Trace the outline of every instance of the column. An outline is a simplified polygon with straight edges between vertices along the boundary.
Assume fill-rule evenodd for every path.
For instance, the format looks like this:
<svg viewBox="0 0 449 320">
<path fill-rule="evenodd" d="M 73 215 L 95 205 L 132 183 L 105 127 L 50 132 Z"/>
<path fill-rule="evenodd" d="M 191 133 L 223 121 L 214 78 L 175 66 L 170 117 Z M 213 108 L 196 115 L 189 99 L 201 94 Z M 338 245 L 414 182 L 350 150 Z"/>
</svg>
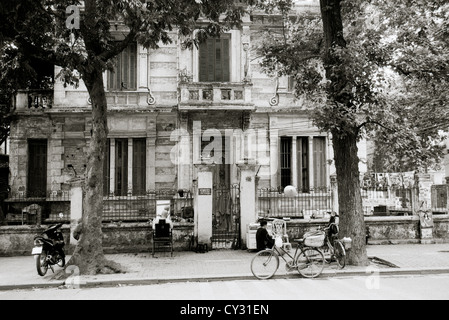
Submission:
<svg viewBox="0 0 449 320">
<path fill-rule="evenodd" d="M 332 211 L 339 213 L 338 193 L 337 175 L 332 175 L 330 178 L 331 191 L 332 197 L 331 202 Z"/>
<path fill-rule="evenodd" d="M 147 118 L 147 128 L 146 151 L 146 187 L 147 191 L 152 190 L 153 192 L 156 188 L 155 177 L 156 179 L 156 140 L 157 134 L 156 129 L 157 115 L 149 115 Z"/>
<path fill-rule="evenodd" d="M 278 183 L 279 162 L 279 142 L 280 140 L 279 135 L 277 129 L 273 129 L 275 130 L 270 130 L 270 164 L 271 186 L 273 188 L 277 188 L 278 185 L 280 185 L 280 180 Z"/>
<path fill-rule="evenodd" d="M 194 212 L 194 235 L 197 240 L 197 243 L 202 244 L 207 244 L 209 248 L 211 248 L 212 228 L 213 193 L 213 174 L 212 172 L 214 165 L 204 164 L 196 164 L 195 166 L 198 171 L 197 187 L 195 191 L 196 205 Z"/>
<path fill-rule="evenodd" d="M 128 140 L 128 162 L 127 166 L 128 174 L 128 179 L 127 192 L 132 194 L 133 190 L 133 140 L 134 139 L 130 138 Z"/>
<path fill-rule="evenodd" d="M 188 113 L 181 113 L 179 121 L 180 131 L 177 144 L 177 158 L 172 160 L 178 167 L 178 189 L 190 190 L 192 178 L 191 175 L 191 152 L 192 140 L 188 131 Z"/>
<path fill-rule="evenodd" d="M 292 157 L 291 161 L 292 177 L 292 185 L 296 188 L 298 188 L 298 166 L 297 153 L 298 155 L 297 146 L 297 138 L 298 137 L 294 136 L 292 138 Z"/>
<path fill-rule="evenodd" d="M 109 189 L 110 194 L 115 195 L 115 157 L 115 139 L 113 138 L 111 139 L 110 140 L 110 191 Z"/>
<path fill-rule="evenodd" d="M 255 177 L 257 165 L 257 160 L 248 160 L 246 161 L 240 161 L 236 164 L 240 169 L 240 220 L 240 235 L 242 240 L 243 248 L 247 247 L 246 239 L 247 227 L 251 223 L 257 222 L 257 218 L 256 203 L 257 199 L 256 188 L 256 179 Z"/>
<path fill-rule="evenodd" d="M 148 49 L 144 48 L 143 46 L 139 45 L 138 48 L 139 66 L 137 72 L 138 72 L 138 76 L 137 78 L 139 82 L 138 87 L 140 91 L 144 91 L 148 90 L 149 84 L 148 80 L 149 80 L 148 74 L 149 66 L 149 54 Z"/>
<path fill-rule="evenodd" d="M 424 211 L 431 210 L 431 187 L 432 183 L 431 179 L 430 174 L 418 173 L 416 176 L 416 180 L 418 188 L 418 203 L 416 207 L 419 212 L 419 210 Z"/>
<path fill-rule="evenodd" d="M 83 188 L 84 178 L 76 178 L 71 180 L 71 188 L 70 193 L 71 191 L 70 215 L 71 213 L 70 220 L 70 245 L 76 245 L 79 241 L 73 238 L 73 233 L 79 222 L 81 221 L 83 212 Z"/>
<path fill-rule="evenodd" d="M 313 136 L 309 136 L 308 140 L 309 144 L 309 158 L 308 156 L 309 164 L 309 187 L 312 191 L 314 188 L 314 151 Z"/>
<path fill-rule="evenodd" d="M 416 176 L 416 180 L 418 187 L 418 196 L 417 213 L 420 219 L 420 226 L 421 244 L 428 244 L 435 243 L 433 236 L 433 219 L 431 207 L 431 187 L 432 183 L 431 179 L 430 174 L 418 173 Z"/>
</svg>

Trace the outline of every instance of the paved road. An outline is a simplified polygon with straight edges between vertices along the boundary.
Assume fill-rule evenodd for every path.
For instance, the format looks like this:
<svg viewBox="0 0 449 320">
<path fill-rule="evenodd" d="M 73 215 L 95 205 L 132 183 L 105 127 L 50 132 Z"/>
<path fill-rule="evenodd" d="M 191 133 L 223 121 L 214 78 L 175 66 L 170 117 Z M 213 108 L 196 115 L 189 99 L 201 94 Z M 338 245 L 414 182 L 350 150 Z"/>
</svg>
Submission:
<svg viewBox="0 0 449 320">
<path fill-rule="evenodd" d="M 138 286 L 124 286 L 95 288 L 14 290 L 0 292 L 0 300 L 141 300 L 186 300 L 190 301 L 213 300 L 260 300 L 319 300 L 338 299 L 347 300 L 445 300 L 449 299 L 449 275 L 379 276 L 374 273 L 370 276 L 342 277 L 307 279 L 288 279 L 280 278 L 269 280 L 233 280 L 210 282 L 198 282 L 172 283 Z"/>
</svg>

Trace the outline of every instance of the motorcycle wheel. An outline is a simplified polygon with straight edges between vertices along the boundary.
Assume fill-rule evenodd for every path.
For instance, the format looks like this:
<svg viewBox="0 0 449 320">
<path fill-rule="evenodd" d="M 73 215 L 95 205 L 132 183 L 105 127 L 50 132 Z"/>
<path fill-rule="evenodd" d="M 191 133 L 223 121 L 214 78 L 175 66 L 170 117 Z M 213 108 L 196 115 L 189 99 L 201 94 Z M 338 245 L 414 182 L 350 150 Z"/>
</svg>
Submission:
<svg viewBox="0 0 449 320">
<path fill-rule="evenodd" d="M 35 259 L 36 263 L 37 271 L 40 276 L 45 276 L 48 270 L 47 258 L 47 254 L 44 250 L 40 255 L 35 255 Z"/>
<path fill-rule="evenodd" d="M 64 257 L 60 257 L 60 258 L 57 263 L 58 266 L 60 267 L 64 267 L 66 263 L 65 259 Z"/>
</svg>

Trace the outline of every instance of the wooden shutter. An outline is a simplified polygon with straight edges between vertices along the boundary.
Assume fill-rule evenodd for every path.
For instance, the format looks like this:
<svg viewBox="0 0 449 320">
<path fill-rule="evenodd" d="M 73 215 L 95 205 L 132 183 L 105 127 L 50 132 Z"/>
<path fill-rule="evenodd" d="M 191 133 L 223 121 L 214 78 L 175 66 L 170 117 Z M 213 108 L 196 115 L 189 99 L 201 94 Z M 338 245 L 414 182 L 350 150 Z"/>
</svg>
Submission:
<svg viewBox="0 0 449 320">
<path fill-rule="evenodd" d="M 137 89 L 137 44 L 134 43 L 129 45 L 126 49 L 117 56 L 117 61 L 113 72 L 108 72 L 108 90 L 119 90 L 132 91 Z"/>
<path fill-rule="evenodd" d="M 222 52 L 221 53 L 222 61 L 221 59 L 222 67 L 222 80 L 219 81 L 228 82 L 230 81 L 230 39 L 221 39 Z"/>
<path fill-rule="evenodd" d="M 27 187 L 28 197 L 46 197 L 47 179 L 47 140 L 41 139 L 43 140 L 28 140 L 28 172 Z"/>
<path fill-rule="evenodd" d="M 123 196 L 127 195 L 128 173 L 128 139 L 116 139 L 115 142 L 116 143 L 115 148 L 115 196 Z"/>
<path fill-rule="evenodd" d="M 133 142 L 133 195 L 144 195 L 146 190 L 146 139 L 134 139 Z"/>
<path fill-rule="evenodd" d="M 207 62 L 208 60 L 207 67 L 207 80 L 205 81 L 212 82 L 216 81 L 215 78 L 215 43 L 214 39 L 208 39 L 207 44 Z"/>
<path fill-rule="evenodd" d="M 308 192 L 310 184 L 309 181 L 309 152 L 308 137 L 297 138 L 297 165 L 298 179 L 299 189 L 304 192 Z"/>
<path fill-rule="evenodd" d="M 208 39 L 200 45 L 199 54 L 199 78 L 200 82 L 230 82 L 230 38 L 225 36 L 222 38 Z"/>
<path fill-rule="evenodd" d="M 326 187 L 326 157 L 325 146 L 326 146 L 324 137 L 316 137 L 313 139 L 314 157 L 314 186 L 319 188 L 320 187 Z"/>
</svg>

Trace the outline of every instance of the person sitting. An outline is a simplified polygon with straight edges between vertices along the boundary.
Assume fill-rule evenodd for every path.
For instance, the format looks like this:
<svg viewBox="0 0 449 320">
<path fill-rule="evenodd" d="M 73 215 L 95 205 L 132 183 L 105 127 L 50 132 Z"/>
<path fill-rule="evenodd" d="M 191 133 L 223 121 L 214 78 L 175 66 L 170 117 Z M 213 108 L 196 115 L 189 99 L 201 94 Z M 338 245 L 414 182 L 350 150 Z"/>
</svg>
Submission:
<svg viewBox="0 0 449 320">
<path fill-rule="evenodd" d="M 156 217 L 153 221 L 153 230 L 155 229 L 155 225 L 159 223 L 160 220 L 165 220 L 165 224 L 166 223 L 170 225 L 170 229 L 173 229 L 173 223 L 170 217 L 170 212 L 169 214 L 170 207 L 168 206 L 166 206 L 162 212 L 158 213 Z"/>
<path fill-rule="evenodd" d="M 256 237 L 257 251 L 266 250 L 264 249 L 270 248 L 270 250 L 273 246 L 275 241 L 269 233 L 267 229 L 267 221 L 265 220 L 261 220 L 260 222 L 260 226 L 257 231 L 256 233 Z"/>
<path fill-rule="evenodd" d="M 333 243 L 334 237 L 338 235 L 339 231 L 339 226 L 338 228 L 339 222 L 339 217 L 336 212 L 332 212 L 331 215 L 328 225 L 328 235 L 329 239 L 333 245 Z"/>
</svg>

